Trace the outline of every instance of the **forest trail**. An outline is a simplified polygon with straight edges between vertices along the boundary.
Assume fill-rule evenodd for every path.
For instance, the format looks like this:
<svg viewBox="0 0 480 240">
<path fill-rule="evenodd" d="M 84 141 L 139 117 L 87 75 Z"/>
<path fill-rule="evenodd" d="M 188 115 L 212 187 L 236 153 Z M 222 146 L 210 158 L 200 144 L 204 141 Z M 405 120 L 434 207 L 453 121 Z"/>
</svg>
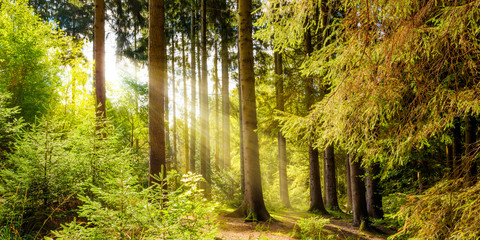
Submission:
<svg viewBox="0 0 480 240">
<path fill-rule="evenodd" d="M 302 218 L 306 218 L 315 216 L 317 215 L 307 212 L 288 211 L 284 212 L 278 212 L 271 214 L 275 221 L 262 223 L 244 222 L 242 218 L 237 218 L 225 217 L 223 213 L 218 216 L 219 228 L 217 239 L 227 240 L 234 239 L 272 239 L 285 240 L 298 239 L 294 237 L 293 231 L 296 221 Z M 352 240 L 356 239 L 367 240 L 384 240 L 388 235 L 389 230 L 381 228 L 386 233 L 384 234 L 365 231 L 360 231 L 351 224 L 351 219 L 334 216 L 329 216 L 330 221 L 331 222 L 324 227 L 324 231 L 329 235 L 336 237 L 332 239 L 345 239 Z M 326 237 L 325 239 L 331 239 Z"/>
</svg>

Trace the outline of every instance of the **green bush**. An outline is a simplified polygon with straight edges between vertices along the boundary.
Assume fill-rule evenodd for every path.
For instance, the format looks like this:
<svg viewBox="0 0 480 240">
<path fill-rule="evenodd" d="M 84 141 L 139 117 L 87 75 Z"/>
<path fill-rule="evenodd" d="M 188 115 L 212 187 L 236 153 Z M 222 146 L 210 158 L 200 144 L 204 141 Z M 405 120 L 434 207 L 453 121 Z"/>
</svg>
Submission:
<svg viewBox="0 0 480 240">
<path fill-rule="evenodd" d="M 94 115 L 90 118 L 85 118 L 81 124 L 73 125 L 66 119 L 59 118 L 42 120 L 37 124 L 32 126 L 29 132 L 24 132 L 22 138 L 16 141 L 12 153 L 8 154 L 0 173 L 0 226 L 12 225 L 21 235 L 39 231 L 57 219 L 64 218 L 66 213 L 78 206 L 77 194 L 90 194 L 90 185 L 97 186 L 104 185 L 103 176 L 119 173 L 119 167 L 127 167 L 132 165 L 130 150 L 121 145 L 112 129 L 108 125 L 103 129 L 110 132 L 101 138 L 96 132 Z"/>
<path fill-rule="evenodd" d="M 330 220 L 325 218 L 317 217 L 311 217 L 309 218 L 303 218 L 297 221 L 297 222 L 294 228 L 294 234 L 296 238 L 313 240 L 316 239 L 322 239 L 328 236 L 323 230 L 324 226 L 330 223 Z"/>
<path fill-rule="evenodd" d="M 62 230 L 53 232 L 54 238 L 63 239 L 213 239 L 216 234 L 215 216 L 213 214 L 214 206 L 210 204 L 203 198 L 203 194 L 198 188 L 198 184 L 201 179 L 199 175 L 189 174 L 181 177 L 175 171 L 170 172 L 165 182 L 169 186 L 180 185 L 175 189 L 165 189 L 160 184 L 144 189 L 137 183 L 136 178 L 123 170 L 119 176 L 110 175 L 106 180 L 107 184 L 103 187 L 95 187 L 91 190 L 95 193 L 93 197 L 82 196 L 80 199 L 84 202 L 79 211 L 79 216 L 85 218 L 87 222 L 74 221 L 64 225 Z"/>
</svg>

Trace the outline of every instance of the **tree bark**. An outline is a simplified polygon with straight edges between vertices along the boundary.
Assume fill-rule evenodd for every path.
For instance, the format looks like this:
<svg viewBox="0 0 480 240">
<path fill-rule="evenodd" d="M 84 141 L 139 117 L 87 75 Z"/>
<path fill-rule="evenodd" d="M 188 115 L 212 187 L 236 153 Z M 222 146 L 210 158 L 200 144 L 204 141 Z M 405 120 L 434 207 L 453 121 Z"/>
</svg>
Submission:
<svg viewBox="0 0 480 240">
<path fill-rule="evenodd" d="M 222 36 L 221 45 L 221 49 L 220 53 L 221 57 L 222 79 L 222 113 L 223 135 L 223 161 L 225 169 L 230 169 L 231 165 L 230 140 L 230 110 L 229 87 L 229 74 L 228 70 L 229 62 L 227 42 L 227 33 L 225 27 L 223 27 L 221 32 Z"/>
<path fill-rule="evenodd" d="M 310 178 L 310 197 L 311 201 L 309 211 L 316 212 L 323 214 L 328 214 L 324 206 L 322 195 L 322 190 L 320 176 L 320 169 L 318 155 L 318 150 L 311 145 L 309 147 L 309 156 Z M 305 92 L 306 104 L 307 112 L 314 103 L 313 94 L 314 89 L 313 86 L 313 79 L 309 77 L 306 80 Z M 313 52 L 313 47 L 312 47 L 310 30 L 307 29 L 304 36 L 305 51 L 307 56 Z"/>
<path fill-rule="evenodd" d="M 182 68 L 183 86 L 183 90 L 184 104 L 183 108 L 184 112 L 183 116 L 184 126 L 183 132 L 184 144 L 185 166 L 185 172 L 186 174 L 189 170 L 189 155 L 188 122 L 188 110 L 187 105 L 188 107 L 187 85 L 186 63 L 185 47 L 185 43 L 184 34 L 182 31 Z"/>
<path fill-rule="evenodd" d="M 324 154 L 324 173 L 325 195 L 325 206 L 329 209 L 337 211 L 341 211 L 338 204 L 337 193 L 337 188 L 335 167 L 334 148 L 333 144 L 326 147 Z"/>
<path fill-rule="evenodd" d="M 98 120 L 100 121 L 98 126 L 103 126 L 103 123 L 106 117 L 106 100 L 105 77 L 105 0 L 95 0 L 95 8 L 94 31 L 94 50 L 95 70 L 94 74 L 95 82 L 96 109 L 96 115 Z"/>
<path fill-rule="evenodd" d="M 346 183 L 347 201 L 346 211 L 347 213 L 351 212 L 352 208 L 352 197 L 351 184 L 350 165 L 349 160 L 351 157 L 351 153 L 347 154 L 346 163 Z"/>
<path fill-rule="evenodd" d="M 175 68 L 175 30 L 173 30 L 172 39 L 172 50 L 171 48 L 172 60 L 171 62 L 172 66 L 172 103 L 173 117 L 172 115 L 173 123 L 173 146 L 172 161 L 174 168 L 174 169 L 178 171 L 177 154 L 177 147 L 176 116 L 176 89 Z"/>
<path fill-rule="evenodd" d="M 196 39 L 195 32 L 195 3 L 192 3 L 191 22 L 191 55 L 191 97 L 191 123 L 190 128 L 191 132 L 190 137 L 190 157 L 189 170 L 194 173 L 196 172 L 195 160 L 196 150 L 196 68 L 196 56 L 195 45 L 196 47 L 195 40 Z"/>
<path fill-rule="evenodd" d="M 244 152 L 245 158 L 245 191 L 244 200 L 241 206 L 234 212 L 239 215 L 248 218 L 245 220 L 256 221 L 265 221 L 270 219 L 270 215 L 266 209 L 263 198 L 259 156 L 258 136 L 256 132 L 257 126 L 254 68 L 252 30 L 252 18 L 251 14 L 252 8 L 252 0 L 239 0 L 239 34 L 240 68 L 241 72 L 240 77 L 240 86 L 242 90 L 242 108 L 244 129 L 243 134 L 245 142 Z"/>
<path fill-rule="evenodd" d="M 220 127 L 221 125 L 219 121 L 219 100 L 220 102 L 219 95 L 219 88 L 218 67 L 218 60 L 217 39 L 215 36 L 214 53 L 214 73 L 215 107 L 215 158 L 216 170 L 219 171 L 224 168 L 223 167 L 223 160 L 220 156 Z"/>
<path fill-rule="evenodd" d="M 209 155 L 210 147 L 209 125 L 208 92 L 208 84 L 207 61 L 207 53 L 206 32 L 207 28 L 206 21 L 206 0 L 201 0 L 201 66 L 202 64 L 201 75 L 202 75 L 199 87 L 200 91 L 199 102 L 200 100 L 200 152 L 201 174 L 205 178 L 206 182 L 202 182 L 200 185 L 205 192 L 205 195 L 208 199 L 210 196 L 210 154 Z"/>
<path fill-rule="evenodd" d="M 476 163 L 474 155 L 476 150 L 475 145 L 476 140 L 477 142 L 477 134 L 476 136 L 477 128 L 477 121 L 475 116 L 467 116 L 465 120 L 465 149 L 466 163 L 468 167 L 469 165 L 469 177 L 475 179 L 477 175 L 477 163 Z"/>
<path fill-rule="evenodd" d="M 165 25 L 164 12 L 164 0 L 150 0 L 149 21 L 149 46 L 148 50 L 149 60 L 149 130 L 150 156 L 150 178 L 149 183 L 156 181 L 152 176 L 162 174 L 161 178 L 166 176 L 165 165 L 165 133 L 164 110 L 164 101 L 165 65 L 165 46 L 164 29 Z"/>
<path fill-rule="evenodd" d="M 287 166 L 286 140 L 282 133 L 278 131 L 278 151 L 279 173 L 280 197 L 283 205 L 288 208 L 291 208 L 289 197 L 288 189 Z M 275 69 L 276 79 L 276 99 L 277 109 L 280 111 L 284 111 L 283 81 L 283 66 L 282 55 L 277 52 L 274 52 Z"/>
<path fill-rule="evenodd" d="M 382 196 L 380 192 L 379 186 L 379 182 L 380 167 L 378 163 L 375 163 L 367 168 L 366 185 L 367 185 L 366 192 L 367 211 L 369 217 L 379 219 L 383 218 L 382 201 Z"/>
<path fill-rule="evenodd" d="M 241 190 L 242 196 L 244 195 L 245 191 L 245 166 L 244 147 L 244 143 L 243 130 L 244 132 L 243 121 L 242 104 L 242 93 L 241 88 L 239 83 L 238 87 L 239 91 L 239 133 L 240 157 L 240 161 L 241 183 Z"/>
<path fill-rule="evenodd" d="M 349 160 L 350 164 L 350 173 L 352 188 L 351 186 L 352 196 L 352 203 L 353 221 L 353 225 L 355 226 L 368 225 L 368 214 L 366 200 L 365 191 L 365 185 L 363 181 L 364 172 L 361 166 L 361 159 L 355 159 L 355 155 L 351 155 Z"/>
<path fill-rule="evenodd" d="M 461 173 L 462 169 L 461 164 L 461 159 L 463 151 L 462 151 L 461 130 L 461 125 L 459 117 L 454 119 L 453 138 L 453 168 L 454 178 L 459 177 Z"/>
</svg>

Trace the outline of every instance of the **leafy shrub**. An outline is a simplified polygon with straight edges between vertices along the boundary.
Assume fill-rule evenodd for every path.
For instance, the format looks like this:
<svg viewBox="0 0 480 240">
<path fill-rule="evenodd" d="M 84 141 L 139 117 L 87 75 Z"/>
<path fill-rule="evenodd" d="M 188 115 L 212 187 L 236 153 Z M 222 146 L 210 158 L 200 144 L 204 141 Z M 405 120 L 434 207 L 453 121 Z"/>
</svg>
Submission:
<svg viewBox="0 0 480 240">
<path fill-rule="evenodd" d="M 401 208 L 397 217 L 406 222 L 397 234 L 390 238 L 395 239 L 413 238 L 422 239 L 477 239 L 480 234 L 480 214 L 480 181 L 472 186 L 466 185 L 462 179 L 445 180 L 438 183 L 433 187 L 429 189 L 422 195 L 409 195 L 407 204 Z"/>
<path fill-rule="evenodd" d="M 87 223 L 75 221 L 64 225 L 62 230 L 53 232 L 54 238 L 63 239 L 196 239 L 213 239 L 216 234 L 213 212 L 214 206 L 208 204 L 203 197 L 203 193 L 198 188 L 198 184 L 201 179 L 200 175 L 188 174 L 182 177 L 174 171 L 170 172 L 165 182 L 170 186 L 175 186 L 180 179 L 180 186 L 175 189 L 165 189 L 160 184 L 144 189 L 137 183 L 136 178 L 123 170 L 119 176 L 111 176 L 105 180 L 107 184 L 103 187 L 95 187 L 91 190 L 95 193 L 93 198 L 85 196 L 80 197 L 84 204 L 79 211 L 79 216 L 87 219 Z"/>
<path fill-rule="evenodd" d="M 305 239 L 322 239 L 328 235 L 324 232 L 323 227 L 329 223 L 330 223 L 330 220 L 325 218 L 317 217 L 312 217 L 310 218 L 303 218 L 297 221 L 297 222 L 294 228 L 294 234 L 296 238 Z"/>
</svg>

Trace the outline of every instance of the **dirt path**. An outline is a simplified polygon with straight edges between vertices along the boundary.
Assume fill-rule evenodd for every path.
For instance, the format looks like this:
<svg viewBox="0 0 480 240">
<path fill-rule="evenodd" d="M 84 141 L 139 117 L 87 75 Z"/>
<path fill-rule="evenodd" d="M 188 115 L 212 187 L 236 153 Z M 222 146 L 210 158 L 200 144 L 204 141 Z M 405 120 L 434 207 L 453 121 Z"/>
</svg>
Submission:
<svg viewBox="0 0 480 240">
<path fill-rule="evenodd" d="M 283 212 L 271 214 L 276 221 L 267 223 L 261 223 L 245 222 L 240 218 L 225 217 L 223 213 L 218 217 L 219 227 L 219 234 L 217 235 L 217 239 L 227 240 L 234 239 L 277 239 L 281 240 L 288 239 L 297 239 L 293 237 L 293 231 L 296 221 L 302 218 L 315 216 L 314 214 L 303 212 Z M 347 239 L 351 240 L 355 239 L 384 240 L 388 234 L 383 234 L 364 231 L 360 232 L 357 228 L 353 227 L 349 219 L 330 216 L 330 223 L 323 228 L 328 234 L 336 237 L 336 239 Z M 384 232 L 389 232 L 383 228 Z"/>
</svg>

